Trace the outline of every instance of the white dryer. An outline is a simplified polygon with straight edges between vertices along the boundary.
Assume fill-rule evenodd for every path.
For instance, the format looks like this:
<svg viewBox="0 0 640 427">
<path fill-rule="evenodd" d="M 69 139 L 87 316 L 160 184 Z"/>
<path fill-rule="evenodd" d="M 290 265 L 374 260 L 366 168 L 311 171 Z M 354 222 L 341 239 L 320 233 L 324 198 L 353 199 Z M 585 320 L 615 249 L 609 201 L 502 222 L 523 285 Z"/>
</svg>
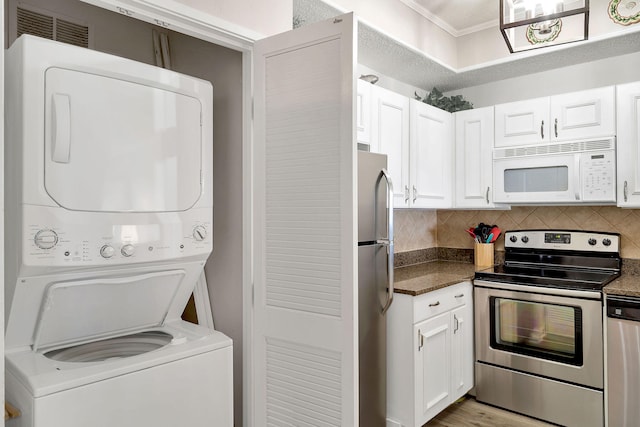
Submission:
<svg viewBox="0 0 640 427">
<path fill-rule="evenodd" d="M 6 219 L 5 324 L 6 400 L 21 409 L 22 416 L 6 425 L 24 427 L 114 427 L 232 426 L 232 341 L 222 333 L 181 320 L 181 315 L 212 249 L 212 88 L 209 82 L 110 55 L 29 36 L 22 36 L 6 52 Z"/>
</svg>

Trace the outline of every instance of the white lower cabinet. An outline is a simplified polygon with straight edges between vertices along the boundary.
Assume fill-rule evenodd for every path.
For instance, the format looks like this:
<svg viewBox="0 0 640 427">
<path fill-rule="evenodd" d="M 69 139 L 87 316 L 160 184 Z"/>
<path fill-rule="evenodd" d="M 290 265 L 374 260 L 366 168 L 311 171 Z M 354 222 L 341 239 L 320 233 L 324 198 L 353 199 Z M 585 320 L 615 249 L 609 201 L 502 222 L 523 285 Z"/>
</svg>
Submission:
<svg viewBox="0 0 640 427">
<path fill-rule="evenodd" d="M 473 317 L 472 286 L 470 282 L 464 282 L 415 297 L 403 294 L 396 294 L 388 314 L 387 325 L 387 426 L 417 427 L 421 426 L 470 390 L 473 386 Z"/>
</svg>

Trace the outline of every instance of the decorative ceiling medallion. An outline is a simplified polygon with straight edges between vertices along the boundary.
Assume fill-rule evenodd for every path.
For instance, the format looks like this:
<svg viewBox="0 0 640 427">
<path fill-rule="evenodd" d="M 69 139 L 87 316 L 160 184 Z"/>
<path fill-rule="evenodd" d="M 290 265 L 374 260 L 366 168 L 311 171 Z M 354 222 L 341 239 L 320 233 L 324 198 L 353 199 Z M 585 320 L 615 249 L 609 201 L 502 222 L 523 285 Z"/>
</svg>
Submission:
<svg viewBox="0 0 640 427">
<path fill-rule="evenodd" d="M 623 25 L 631 25 L 640 22 L 640 1 L 636 0 L 610 0 L 608 7 L 608 13 L 611 19 L 616 23 Z"/>
<path fill-rule="evenodd" d="M 531 24 L 527 27 L 526 36 L 527 39 L 530 44 L 534 45 L 546 43 L 553 41 L 559 36 L 562 28 L 562 19 L 556 19 L 551 21 L 547 21 Z"/>
</svg>

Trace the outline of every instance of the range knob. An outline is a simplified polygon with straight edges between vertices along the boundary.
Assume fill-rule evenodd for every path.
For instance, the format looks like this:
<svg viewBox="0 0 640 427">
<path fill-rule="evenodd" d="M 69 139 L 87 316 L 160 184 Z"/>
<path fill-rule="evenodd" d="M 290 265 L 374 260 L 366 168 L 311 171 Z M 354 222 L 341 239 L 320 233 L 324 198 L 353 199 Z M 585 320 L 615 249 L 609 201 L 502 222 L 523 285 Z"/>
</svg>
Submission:
<svg viewBox="0 0 640 427">
<path fill-rule="evenodd" d="M 598 241 L 594 238 L 589 238 L 588 240 L 588 244 L 592 246 L 595 246 L 597 242 Z"/>
<path fill-rule="evenodd" d="M 610 239 L 606 238 L 602 240 L 602 242 L 604 246 L 610 246 L 612 242 L 611 241 Z"/>
<path fill-rule="evenodd" d="M 122 246 L 121 251 L 122 255 L 126 257 L 129 257 L 133 255 L 135 251 L 135 247 L 134 246 L 130 244 L 125 244 L 127 245 Z"/>
<path fill-rule="evenodd" d="M 57 233 L 50 229 L 45 229 L 37 232 L 34 238 L 34 242 L 37 247 L 41 249 L 50 249 L 54 247 L 58 241 L 58 237 Z"/>
<path fill-rule="evenodd" d="M 200 225 L 197 226 L 193 228 L 193 236 L 196 241 L 202 241 L 206 239 L 207 235 L 207 231 L 205 227 Z"/>
<path fill-rule="evenodd" d="M 517 242 L 517 236 L 513 235 L 509 238 L 510 241 L 514 243 Z"/>
<path fill-rule="evenodd" d="M 527 242 L 528 244 L 529 238 L 526 236 L 522 236 L 521 239 L 522 242 L 526 244 Z"/>
<path fill-rule="evenodd" d="M 115 253 L 115 249 L 112 246 L 108 245 L 104 245 L 100 250 L 100 255 L 104 258 L 108 258 L 106 259 L 113 257 Z"/>
</svg>

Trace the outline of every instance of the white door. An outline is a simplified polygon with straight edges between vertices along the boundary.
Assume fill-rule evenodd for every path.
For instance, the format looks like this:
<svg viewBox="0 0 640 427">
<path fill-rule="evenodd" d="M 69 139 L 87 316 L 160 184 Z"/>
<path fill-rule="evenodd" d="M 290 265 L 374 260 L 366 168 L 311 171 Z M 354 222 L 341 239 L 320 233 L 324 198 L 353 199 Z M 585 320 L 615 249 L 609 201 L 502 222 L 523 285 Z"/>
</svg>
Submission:
<svg viewBox="0 0 640 427">
<path fill-rule="evenodd" d="M 640 207 L 640 82 L 636 82 L 617 86 L 617 187 L 617 205 L 623 207 Z"/>
<path fill-rule="evenodd" d="M 254 202 L 254 328 L 253 343 L 254 417 L 256 426 L 289 425 L 358 426 L 357 296 L 356 187 L 355 126 L 355 78 L 356 25 L 352 13 L 258 41 L 255 46 Z"/>
<path fill-rule="evenodd" d="M 451 369 L 451 385 L 452 401 L 461 397 L 473 387 L 474 364 L 473 335 L 473 313 L 471 304 L 467 303 L 451 311 L 452 332 L 451 359 L 452 366 Z M 464 293 L 471 294 L 471 288 L 465 286 Z"/>
<path fill-rule="evenodd" d="M 416 351 L 414 360 L 415 366 L 415 397 L 416 425 L 421 425 L 446 408 L 451 401 L 450 394 L 451 340 L 450 313 L 448 311 L 437 316 L 414 325 L 414 336 L 416 340 L 414 347 Z"/>
<path fill-rule="evenodd" d="M 410 196 L 412 207 L 421 208 L 451 208 L 453 199 L 453 172 L 453 118 L 451 113 L 426 104 L 416 100 L 411 100 L 410 160 L 410 175 L 411 189 Z"/>
<path fill-rule="evenodd" d="M 496 105 L 495 108 L 495 147 L 505 147 L 550 142 L 549 127 L 549 97 L 539 98 Z"/>
<path fill-rule="evenodd" d="M 409 98 L 377 86 L 372 86 L 373 105 L 372 118 L 372 140 L 371 151 L 387 154 L 387 169 L 390 174 L 394 187 L 394 208 L 409 207 L 409 121 Z"/>
<path fill-rule="evenodd" d="M 455 171 L 455 208 L 489 208 L 494 207 L 492 189 L 493 166 L 492 149 L 494 137 L 494 120 L 493 107 L 480 108 L 462 111 L 454 113 L 455 125 L 455 160 L 456 164 Z"/>
<path fill-rule="evenodd" d="M 564 141 L 582 138 L 591 138 L 615 135 L 615 86 L 594 89 L 559 95 L 551 97 L 551 120 L 550 127 L 552 140 Z"/>
</svg>

